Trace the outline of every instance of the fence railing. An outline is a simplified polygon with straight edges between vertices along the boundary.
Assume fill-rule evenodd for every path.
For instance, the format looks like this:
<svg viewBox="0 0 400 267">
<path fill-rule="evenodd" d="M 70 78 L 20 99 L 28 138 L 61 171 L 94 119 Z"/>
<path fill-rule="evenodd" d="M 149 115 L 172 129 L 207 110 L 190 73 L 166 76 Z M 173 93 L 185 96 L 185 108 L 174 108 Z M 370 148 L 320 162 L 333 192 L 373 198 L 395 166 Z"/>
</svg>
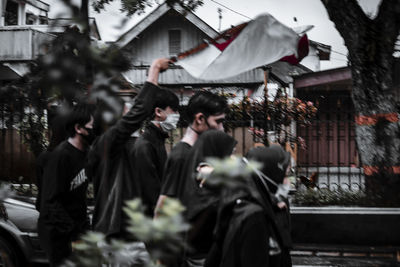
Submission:
<svg viewBox="0 0 400 267">
<path fill-rule="evenodd" d="M 351 119 L 346 119 L 339 120 L 331 117 L 330 119 L 325 118 L 322 120 L 318 118 L 306 127 L 298 127 L 296 135 L 303 138 L 306 146 L 305 150 L 296 145 L 292 146 L 292 156 L 294 157 L 296 164 L 295 168 L 297 176 L 309 179 L 313 178 L 319 188 L 326 187 L 330 189 L 336 189 L 340 187 L 344 189 L 357 190 L 364 188 L 364 177 L 363 172 L 359 165 L 355 140 L 354 127 L 354 123 Z M 2 125 L 0 132 L 0 179 L 4 180 L 19 181 L 23 178 L 21 182 L 28 183 L 33 183 L 36 181 L 35 172 L 35 158 L 24 143 L 18 131 L 15 127 Z M 250 122 L 236 122 L 233 123 L 241 126 L 228 131 L 228 133 L 238 141 L 236 148 L 236 153 L 242 155 L 246 155 L 250 148 L 254 147 L 258 141 L 249 130 Z M 170 150 L 174 144 L 180 140 L 184 133 L 185 129 L 176 130 L 167 144 L 167 150 Z M 0 113 L 0 120 L 4 121 L 4 117 Z M 15 116 L 14 121 L 17 121 L 20 116 Z"/>
</svg>

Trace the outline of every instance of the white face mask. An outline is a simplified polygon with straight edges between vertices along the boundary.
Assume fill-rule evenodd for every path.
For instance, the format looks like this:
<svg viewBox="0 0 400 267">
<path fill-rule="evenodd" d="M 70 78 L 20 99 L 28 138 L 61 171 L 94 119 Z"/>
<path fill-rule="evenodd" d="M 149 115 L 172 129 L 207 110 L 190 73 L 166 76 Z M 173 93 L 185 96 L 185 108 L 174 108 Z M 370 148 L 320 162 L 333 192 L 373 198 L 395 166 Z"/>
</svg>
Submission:
<svg viewBox="0 0 400 267">
<path fill-rule="evenodd" d="M 176 129 L 177 128 L 177 124 L 180 118 L 180 116 L 181 115 L 172 113 L 173 114 L 168 114 L 165 120 L 164 121 L 160 121 L 159 124 L 161 128 L 164 132 L 169 132 Z"/>
</svg>

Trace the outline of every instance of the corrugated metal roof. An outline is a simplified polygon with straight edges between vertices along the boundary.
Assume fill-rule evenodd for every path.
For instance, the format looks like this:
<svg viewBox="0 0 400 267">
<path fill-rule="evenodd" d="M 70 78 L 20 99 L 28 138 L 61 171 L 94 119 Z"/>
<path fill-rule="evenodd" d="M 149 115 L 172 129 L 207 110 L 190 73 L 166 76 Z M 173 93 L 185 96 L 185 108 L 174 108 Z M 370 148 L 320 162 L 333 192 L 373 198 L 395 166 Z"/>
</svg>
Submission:
<svg viewBox="0 0 400 267">
<path fill-rule="evenodd" d="M 184 85 L 199 86 L 215 86 L 223 84 L 227 85 L 230 84 L 249 84 L 262 83 L 264 75 L 262 69 L 256 69 L 244 73 L 235 77 L 228 79 L 209 81 L 197 79 L 193 77 L 182 68 L 172 68 L 160 74 L 159 83 L 163 85 Z M 124 73 L 124 77 L 125 77 L 135 85 L 140 85 L 145 83 L 147 75 L 148 68 L 138 68 L 138 67 Z"/>
<path fill-rule="evenodd" d="M 245 86 L 257 84 L 264 82 L 264 71 L 259 68 L 251 70 L 234 77 L 227 79 L 208 81 L 210 80 L 201 80 L 193 77 L 182 68 L 175 66 L 160 74 L 159 81 L 160 85 L 181 85 L 183 86 L 188 85 L 196 87 L 197 86 L 208 86 L 213 87 L 223 85 L 228 85 Z M 291 75 L 298 75 L 311 72 L 303 66 L 299 65 L 297 66 L 291 65 L 285 62 L 277 62 L 270 65 L 271 69 L 271 77 L 282 85 L 287 85 L 293 81 Z M 134 85 L 142 85 L 146 81 L 148 69 L 147 65 L 146 66 L 136 67 L 124 73 L 123 76 Z"/>
</svg>

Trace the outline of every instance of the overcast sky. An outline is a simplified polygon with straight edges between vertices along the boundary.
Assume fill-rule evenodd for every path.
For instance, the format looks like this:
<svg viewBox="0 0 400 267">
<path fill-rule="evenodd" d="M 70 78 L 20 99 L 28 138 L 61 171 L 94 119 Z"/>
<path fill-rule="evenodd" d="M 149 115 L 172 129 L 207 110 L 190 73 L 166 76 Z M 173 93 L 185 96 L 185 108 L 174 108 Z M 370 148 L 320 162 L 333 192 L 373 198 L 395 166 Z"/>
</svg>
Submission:
<svg viewBox="0 0 400 267">
<path fill-rule="evenodd" d="M 288 26 L 292 27 L 304 25 L 313 25 L 315 26 L 308 34 L 309 39 L 332 46 L 331 61 L 321 61 L 321 69 L 327 69 L 345 66 L 347 61 L 346 58 L 347 50 L 341 37 L 330 20 L 327 13 L 320 0 L 211 0 L 204 0 L 204 5 L 196 10 L 195 14 L 215 29 L 219 28 L 218 8 L 222 8 L 222 15 L 221 28 L 222 30 L 253 18 L 262 13 L 268 12 L 280 21 Z M 114 0 L 106 9 L 99 14 L 93 11 L 89 14 L 95 17 L 101 36 L 104 41 L 114 41 L 125 32 L 142 19 L 158 5 L 155 4 L 152 8 L 148 8 L 145 14 L 139 16 L 136 15 L 129 19 L 121 29 L 121 24 L 126 15 L 120 12 L 120 0 Z M 365 12 L 373 17 L 381 0 L 359 0 L 359 2 Z M 41 0 L 51 5 L 49 16 L 52 18 L 58 17 L 64 9 L 59 0 Z M 79 3 L 79 0 L 73 0 Z M 296 18 L 297 22 L 293 19 Z"/>
</svg>

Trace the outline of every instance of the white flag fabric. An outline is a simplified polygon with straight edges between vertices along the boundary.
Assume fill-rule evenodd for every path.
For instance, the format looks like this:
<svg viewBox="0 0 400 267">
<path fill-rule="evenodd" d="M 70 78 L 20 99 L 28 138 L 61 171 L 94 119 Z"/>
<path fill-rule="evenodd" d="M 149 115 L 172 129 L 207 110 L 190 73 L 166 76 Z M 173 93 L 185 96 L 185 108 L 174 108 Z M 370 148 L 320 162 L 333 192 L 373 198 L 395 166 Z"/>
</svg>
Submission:
<svg viewBox="0 0 400 267">
<path fill-rule="evenodd" d="M 287 61 L 293 64 L 297 64 L 308 52 L 308 40 L 305 34 L 302 39 L 295 31 L 276 20 L 274 17 L 268 14 L 264 14 L 251 21 L 233 28 L 224 36 L 224 33 L 216 39 L 207 44 L 203 44 L 196 48 L 179 55 L 175 64 L 181 66 L 190 74 L 194 77 L 205 80 L 215 80 L 229 78 L 258 67 L 272 63 L 281 60 Z M 298 53 L 299 48 L 303 51 Z"/>
</svg>

